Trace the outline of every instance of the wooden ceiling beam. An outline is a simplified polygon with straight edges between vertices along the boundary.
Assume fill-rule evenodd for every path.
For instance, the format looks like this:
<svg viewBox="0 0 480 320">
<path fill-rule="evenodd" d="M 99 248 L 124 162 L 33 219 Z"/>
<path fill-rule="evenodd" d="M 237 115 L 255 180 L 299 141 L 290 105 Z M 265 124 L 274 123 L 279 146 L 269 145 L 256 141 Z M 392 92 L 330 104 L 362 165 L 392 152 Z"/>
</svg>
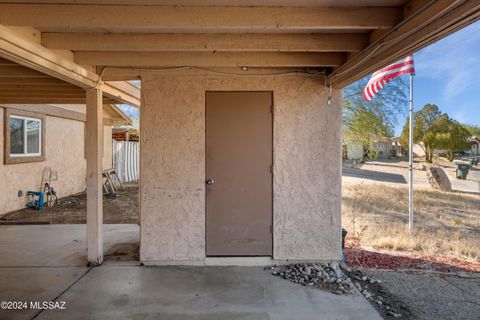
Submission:
<svg viewBox="0 0 480 320">
<path fill-rule="evenodd" d="M 244 52 L 240 53 L 216 52 L 199 52 L 195 53 L 191 52 L 75 52 L 75 61 L 80 64 L 102 66 L 142 68 L 160 68 L 192 66 L 197 67 L 243 67 L 241 66 L 253 67 L 332 67 L 341 65 L 345 60 L 345 54 L 341 53 L 300 53 Z"/>
<path fill-rule="evenodd" d="M 310 52 L 358 52 L 368 45 L 369 39 L 367 34 L 257 34 L 123 34 L 101 33 L 42 33 L 42 44 L 46 47 L 53 49 L 63 49 L 75 51 L 268 51 L 272 52 L 279 51 Z"/>
<path fill-rule="evenodd" d="M 214 6 L 210 7 L 194 6 L 157 6 L 85 5 L 31 4 L 0 4 L 0 24 L 15 26 L 34 26 L 44 31 L 66 31 L 129 32 L 183 32 L 259 32 L 288 31 L 313 31 L 343 29 L 367 30 L 388 28 L 396 24 L 402 17 L 403 9 L 399 7 L 260 7 L 248 7 Z"/>
<path fill-rule="evenodd" d="M 62 80 L 85 89 L 100 86 L 105 95 L 120 102 L 140 107 L 140 89 L 126 91 L 112 84 L 106 83 L 102 83 L 100 77 L 96 73 L 92 72 L 51 50 L 44 47 L 25 38 L 14 32 L 7 27 L 0 25 L 0 57 L 16 63 L 24 67 L 12 66 L 0 66 L 0 68 L 16 68 L 19 70 L 6 70 L 11 77 L 26 77 L 20 73 L 26 73 L 30 72 L 30 76 L 40 73 Z M 4 12 L 0 12 L 1 17 Z M 5 75 L 1 71 L 0 75 Z M 0 24 L 3 22 L 0 18 Z M 29 69 L 33 70 L 25 71 Z"/>
<path fill-rule="evenodd" d="M 86 104 L 86 98 L 64 97 L 24 97 L 20 96 L 12 98 L 8 97 L 4 97 L 0 96 L 0 103 L 3 104 Z M 117 101 L 112 99 L 104 98 L 103 101 L 104 104 L 113 104 L 118 103 Z"/>
<path fill-rule="evenodd" d="M 329 77 L 329 81 L 336 87 L 343 87 L 407 55 L 427 46 L 432 43 L 480 19 L 480 0 L 471 0 L 460 2 L 444 1 L 442 0 L 426 6 L 424 10 L 420 10 L 418 14 L 411 14 L 411 19 L 400 25 L 393 28 L 392 32 L 386 34 L 364 50 L 358 53 L 341 66 L 336 69 Z"/>
<path fill-rule="evenodd" d="M 0 84 L 0 94 L 6 94 L 4 93 L 13 94 L 21 94 L 26 93 L 26 94 L 30 93 L 35 94 L 48 94 L 61 95 L 65 94 L 72 95 L 79 95 L 86 94 L 84 90 L 79 89 L 71 90 L 73 89 L 65 90 L 61 90 L 49 88 L 50 89 L 36 89 L 36 86 L 26 86 L 22 88 L 20 88 L 9 86 L 1 86 Z"/>
<path fill-rule="evenodd" d="M 0 73 L 0 86 L 5 85 L 10 85 L 33 86 L 43 86 L 45 85 L 62 87 L 66 86 L 67 87 L 71 86 L 71 84 L 51 77 L 44 77 L 40 78 L 34 77 L 36 78 L 30 77 L 25 78 L 23 77 L 3 77 Z"/>
<path fill-rule="evenodd" d="M 40 84 L 30 85 L 26 84 L 4 83 L 0 82 L 0 87 L 5 89 L 14 90 L 23 90 L 27 88 L 29 89 L 42 90 L 68 91 L 75 91 L 84 92 L 84 90 L 78 87 L 68 84 L 61 86 L 59 86 L 55 84 L 52 85 L 48 84 Z"/>
<path fill-rule="evenodd" d="M 0 78 L 49 78 L 49 76 L 45 74 L 25 67 L 20 65 L 0 65 Z"/>
</svg>

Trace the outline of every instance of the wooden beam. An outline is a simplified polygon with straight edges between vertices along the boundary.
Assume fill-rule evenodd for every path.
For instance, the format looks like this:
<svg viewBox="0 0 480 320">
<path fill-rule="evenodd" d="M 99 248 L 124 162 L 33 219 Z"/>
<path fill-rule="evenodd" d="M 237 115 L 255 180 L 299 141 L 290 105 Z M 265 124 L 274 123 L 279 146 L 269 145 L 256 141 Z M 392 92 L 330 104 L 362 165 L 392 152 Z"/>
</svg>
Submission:
<svg viewBox="0 0 480 320">
<path fill-rule="evenodd" d="M 7 66 L 16 65 L 15 63 L 11 61 L 6 59 L 0 58 L 0 66 Z"/>
<path fill-rule="evenodd" d="M 67 99 L 71 98 L 76 99 L 83 99 L 82 95 L 77 93 L 73 94 L 53 93 L 34 93 L 26 92 L 21 94 L 22 98 L 36 98 L 45 99 L 49 98 L 58 99 L 64 98 Z M 9 99 L 13 99 L 19 97 L 20 93 L 0 93 L 0 97 Z"/>
<path fill-rule="evenodd" d="M 102 92 L 98 89 L 87 89 L 86 96 L 86 140 L 85 144 L 86 148 L 87 182 L 87 252 L 89 265 L 94 266 L 103 264 L 103 188 L 102 190 L 103 179 L 102 175 L 103 167 L 102 155 L 103 151 L 103 113 Z"/>
<path fill-rule="evenodd" d="M 40 96 L 42 95 L 34 96 L 25 96 L 21 95 L 11 96 L 4 96 L 0 95 L 0 103 L 5 104 L 85 104 L 86 102 L 85 96 L 81 98 L 79 97 L 72 97 L 50 96 Z M 114 104 L 118 101 L 108 98 L 103 97 L 103 104 Z"/>
<path fill-rule="evenodd" d="M 3 78 L 0 69 L 0 85 L 16 85 L 35 86 L 37 85 L 42 86 L 47 85 L 51 86 L 68 87 L 72 84 L 50 77 L 34 78 L 33 77 L 27 78 L 19 77 L 15 77 Z"/>
<path fill-rule="evenodd" d="M 77 98 L 69 98 L 47 97 L 24 97 L 20 96 L 12 98 L 10 97 L 0 97 L 0 103 L 7 104 L 85 104 L 85 98 L 81 99 Z"/>
<path fill-rule="evenodd" d="M 410 53 L 414 52 L 480 19 L 480 0 L 472 0 L 461 2 L 455 2 L 444 0 L 440 0 L 425 8 L 425 10 L 420 10 L 418 14 L 412 14 L 411 19 L 396 27 L 389 33 L 361 52 L 356 55 L 334 71 L 329 77 L 329 81 L 336 87 L 343 87 L 399 59 Z"/>
<path fill-rule="evenodd" d="M 106 68 L 103 74 L 103 79 L 112 81 L 133 80 L 140 80 L 141 78 L 140 74 L 141 70 L 137 69 L 125 68 L 107 67 L 109 68 Z"/>
<path fill-rule="evenodd" d="M 46 47 L 53 49 L 63 49 L 75 51 L 270 51 L 321 52 L 353 52 L 360 51 L 368 45 L 368 34 L 362 34 L 258 34 L 123 34 L 101 33 L 42 33 L 42 44 Z"/>
<path fill-rule="evenodd" d="M 120 67 L 154 68 L 191 66 L 202 67 L 239 67 L 243 66 L 256 67 L 304 67 L 308 66 L 322 67 L 337 66 L 341 64 L 345 61 L 345 54 L 339 53 L 296 53 L 244 52 L 240 53 L 216 52 L 199 52 L 195 53 L 191 52 L 77 52 L 75 55 L 75 61 L 80 64 Z"/>
<path fill-rule="evenodd" d="M 49 76 L 45 74 L 25 67 L 20 65 L 1 65 L 0 68 L 0 78 L 49 78 Z"/>
<path fill-rule="evenodd" d="M 366 30 L 388 28 L 397 23 L 402 17 L 402 8 L 396 7 L 340 7 L 336 8 L 322 7 L 239 7 L 165 6 L 82 5 L 32 4 L 0 4 L 0 23 L 5 25 L 18 26 L 34 26 L 39 29 L 56 31 L 139 32 L 145 31 L 166 33 L 173 32 L 240 32 L 263 31 L 267 32 L 287 30 L 300 31 L 314 31 L 338 29 L 351 29 Z"/>
<path fill-rule="evenodd" d="M 90 88 L 101 87 L 107 97 L 129 104 L 139 107 L 140 103 L 140 90 L 137 90 L 136 95 L 129 95 L 124 91 L 115 87 L 114 85 L 106 83 L 102 83 L 100 77 L 96 74 L 44 47 L 27 39 L 23 38 L 8 28 L 0 25 L 0 57 L 1 57 L 36 71 L 65 81 L 85 89 Z M 15 66 L 0 66 L 0 68 L 15 68 Z M 15 76 L 16 70 L 10 71 L 10 75 Z M 35 75 L 35 71 L 31 74 Z"/>
<path fill-rule="evenodd" d="M 47 92 L 60 93 L 58 92 L 67 93 L 75 93 L 84 94 L 84 90 L 75 86 L 71 85 L 63 85 L 65 86 L 42 84 L 33 85 L 21 84 L 8 84 L 0 83 L 0 93 L 3 92 Z"/>
</svg>

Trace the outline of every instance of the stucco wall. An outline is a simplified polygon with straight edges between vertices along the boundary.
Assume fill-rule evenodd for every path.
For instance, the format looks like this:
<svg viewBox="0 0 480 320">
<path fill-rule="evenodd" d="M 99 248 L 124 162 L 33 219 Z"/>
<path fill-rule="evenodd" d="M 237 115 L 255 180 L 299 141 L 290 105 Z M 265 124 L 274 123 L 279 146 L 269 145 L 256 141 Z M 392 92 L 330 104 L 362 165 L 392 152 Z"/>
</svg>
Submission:
<svg viewBox="0 0 480 320">
<path fill-rule="evenodd" d="M 25 194 L 27 190 L 39 191 L 41 182 L 43 168 L 49 167 L 57 171 L 59 180 L 52 183 L 59 197 L 81 192 L 85 189 L 85 182 L 86 166 L 84 154 L 84 122 L 50 116 L 46 117 L 45 149 L 46 161 L 5 165 L 3 161 L 4 151 L 4 128 L 4 109 L 0 107 L 0 178 L 0 215 L 12 211 L 24 208 L 27 201 Z M 112 148 L 111 135 L 111 126 L 104 126 L 104 168 L 110 168 Z M 18 197 L 18 190 L 23 191 L 24 196 Z"/>
<path fill-rule="evenodd" d="M 253 90 L 274 92 L 274 231 L 274 259 L 338 260 L 340 256 L 341 240 L 341 122 L 340 93 L 334 89 L 334 102 L 327 106 L 327 99 L 321 79 L 305 76 L 275 76 L 244 77 L 180 74 L 170 74 L 159 71 L 152 71 L 142 74 L 141 143 L 140 171 L 141 177 L 141 260 L 151 262 L 191 263 L 205 260 L 205 90 Z"/>
</svg>

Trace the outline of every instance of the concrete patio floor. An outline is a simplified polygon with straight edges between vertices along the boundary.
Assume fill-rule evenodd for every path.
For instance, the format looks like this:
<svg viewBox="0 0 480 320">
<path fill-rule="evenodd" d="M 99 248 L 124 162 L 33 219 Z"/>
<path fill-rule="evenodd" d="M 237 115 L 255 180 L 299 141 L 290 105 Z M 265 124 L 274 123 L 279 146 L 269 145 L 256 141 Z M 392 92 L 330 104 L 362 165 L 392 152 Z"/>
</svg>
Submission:
<svg viewBox="0 0 480 320">
<path fill-rule="evenodd" d="M 188 319 L 256 319 L 381 319 L 380 314 L 358 293 L 347 296 L 340 296 L 319 289 L 303 287 L 272 276 L 260 267 L 141 267 L 137 261 L 125 262 L 110 261 L 99 267 L 89 268 L 85 266 L 85 225 L 31 225 L 27 226 L 0 226 L 0 254 L 1 258 L 0 273 L 0 301 L 50 301 L 65 302 L 65 310 L 34 310 L 30 309 L 13 311 L 0 310 L 0 319 Z M 138 225 L 105 225 L 105 250 L 118 243 L 138 240 Z"/>
</svg>

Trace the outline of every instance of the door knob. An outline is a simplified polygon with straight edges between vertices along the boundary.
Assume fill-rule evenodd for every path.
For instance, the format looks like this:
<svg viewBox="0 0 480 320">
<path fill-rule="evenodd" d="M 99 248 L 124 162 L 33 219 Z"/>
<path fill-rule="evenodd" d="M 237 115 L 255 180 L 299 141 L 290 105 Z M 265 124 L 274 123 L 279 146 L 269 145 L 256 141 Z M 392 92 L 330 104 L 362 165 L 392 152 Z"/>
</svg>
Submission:
<svg viewBox="0 0 480 320">
<path fill-rule="evenodd" d="M 206 182 L 207 185 L 213 185 L 215 182 L 216 181 L 212 179 L 208 179 Z"/>
</svg>

